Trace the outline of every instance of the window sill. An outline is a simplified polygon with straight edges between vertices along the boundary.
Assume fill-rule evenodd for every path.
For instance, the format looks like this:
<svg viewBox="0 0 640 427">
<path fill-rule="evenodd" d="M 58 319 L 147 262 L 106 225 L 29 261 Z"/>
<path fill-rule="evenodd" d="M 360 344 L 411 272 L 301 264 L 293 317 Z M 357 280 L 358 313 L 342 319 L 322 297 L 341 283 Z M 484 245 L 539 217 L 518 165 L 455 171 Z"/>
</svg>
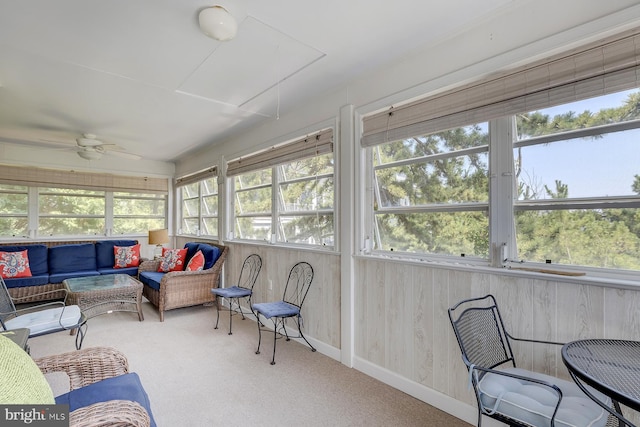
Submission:
<svg viewBox="0 0 640 427">
<path fill-rule="evenodd" d="M 502 276 L 523 277 L 545 281 L 550 281 L 606 287 L 610 288 L 640 290 L 640 272 L 621 271 L 617 272 L 606 272 L 591 268 L 579 269 L 575 267 L 565 269 L 561 266 L 555 265 L 551 268 L 532 266 L 506 266 L 501 268 L 488 266 L 486 261 L 472 260 L 455 260 L 410 258 L 373 253 L 365 255 L 355 255 L 360 259 L 377 259 L 390 262 L 426 266 L 436 268 L 493 274 Z"/>
</svg>

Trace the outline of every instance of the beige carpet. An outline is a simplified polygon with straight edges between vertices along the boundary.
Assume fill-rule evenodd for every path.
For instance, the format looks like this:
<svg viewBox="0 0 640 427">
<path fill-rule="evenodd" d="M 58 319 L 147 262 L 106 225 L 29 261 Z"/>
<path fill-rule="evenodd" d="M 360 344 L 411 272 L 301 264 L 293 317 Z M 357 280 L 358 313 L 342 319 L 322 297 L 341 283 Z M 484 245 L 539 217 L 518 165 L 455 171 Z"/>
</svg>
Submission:
<svg viewBox="0 0 640 427">
<path fill-rule="evenodd" d="M 150 398 L 155 419 L 159 427 L 240 426 L 469 426 L 465 423 L 406 394 L 342 364 L 296 341 L 277 340 L 276 365 L 270 365 L 273 346 L 271 333 L 264 334 L 261 355 L 256 355 L 257 329 L 255 322 L 234 316 L 234 335 L 228 336 L 228 312 L 221 313 L 220 329 L 214 330 L 215 308 L 203 306 L 174 310 L 165 313 L 165 321 L 160 324 L 157 310 L 145 300 L 143 322 L 138 321 L 135 313 L 112 313 L 91 319 L 83 347 L 98 346 L 112 346 L 124 352 L 128 357 L 131 370 L 139 374 Z M 65 332 L 34 338 L 29 341 L 32 357 L 74 351 L 74 338 Z M 50 380 L 55 392 L 64 391 L 60 377 L 53 376 Z"/>
</svg>

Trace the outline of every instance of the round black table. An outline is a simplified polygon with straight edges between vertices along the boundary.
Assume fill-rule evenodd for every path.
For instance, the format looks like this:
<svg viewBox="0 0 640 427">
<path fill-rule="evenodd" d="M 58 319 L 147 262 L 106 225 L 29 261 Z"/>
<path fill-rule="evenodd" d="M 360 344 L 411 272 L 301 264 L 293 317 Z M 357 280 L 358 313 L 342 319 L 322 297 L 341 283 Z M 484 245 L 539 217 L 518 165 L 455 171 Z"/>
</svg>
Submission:
<svg viewBox="0 0 640 427">
<path fill-rule="evenodd" d="M 563 346 L 561 352 L 563 361 L 574 380 L 591 398 L 617 417 L 630 425 L 633 425 L 620 414 L 617 414 L 596 398 L 584 387 L 581 381 L 608 396 L 613 400 L 635 410 L 640 410 L 640 342 L 623 340 L 601 339 L 587 339 L 570 342 Z"/>
</svg>

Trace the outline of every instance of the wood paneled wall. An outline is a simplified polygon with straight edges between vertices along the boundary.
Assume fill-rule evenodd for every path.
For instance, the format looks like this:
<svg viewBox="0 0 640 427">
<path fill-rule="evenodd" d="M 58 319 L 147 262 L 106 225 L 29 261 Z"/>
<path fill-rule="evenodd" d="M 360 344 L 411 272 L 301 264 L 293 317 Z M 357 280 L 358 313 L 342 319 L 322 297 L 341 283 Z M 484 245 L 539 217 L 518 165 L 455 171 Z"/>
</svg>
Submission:
<svg viewBox="0 0 640 427">
<path fill-rule="evenodd" d="M 334 253 L 307 250 L 301 251 L 265 245 L 254 245 L 230 243 L 226 243 L 230 248 L 224 271 L 225 285 L 232 286 L 239 276 L 242 264 L 247 256 L 253 253 L 260 255 L 263 263 L 253 293 L 253 302 L 263 302 L 281 300 L 289 273 L 294 264 L 301 261 L 307 261 L 314 268 L 314 278 L 302 310 L 305 335 L 335 348 L 340 348 L 340 263 L 339 256 Z M 269 289 L 269 280 L 272 280 L 272 290 Z"/>
<path fill-rule="evenodd" d="M 355 318 L 355 351 L 357 357 L 460 401 L 475 406 L 475 400 L 468 386 L 468 377 L 447 314 L 447 309 L 462 299 L 491 293 L 496 297 L 507 328 L 513 336 L 563 342 L 584 338 L 598 337 L 640 340 L 640 290 L 626 290 L 609 287 L 564 282 L 525 277 L 441 268 L 375 259 L 358 259 L 356 263 Z M 559 346 L 532 344 L 517 344 L 514 349 L 518 366 L 570 379 L 561 359 Z"/>
<path fill-rule="evenodd" d="M 459 269 L 375 258 L 360 258 L 355 259 L 354 308 L 354 358 L 384 373 L 383 381 L 388 382 L 389 375 L 443 395 L 452 402 L 462 402 L 467 409 L 475 406 L 475 400 L 468 386 L 468 377 L 447 314 L 448 308 L 463 299 L 492 293 L 496 297 L 507 327 L 514 336 L 562 342 L 583 338 L 598 337 L 640 340 L 640 291 L 603 286 L 556 281 L 553 276 L 537 278 L 463 269 Z M 303 309 L 305 335 L 338 350 L 341 344 L 340 254 L 260 245 L 229 243 L 230 249 L 224 272 L 226 286 L 231 286 L 238 277 L 242 263 L 248 254 L 257 253 L 263 258 L 263 265 L 254 292 L 254 302 L 280 300 L 291 266 L 299 261 L 307 261 L 313 266 L 315 277 Z M 560 356 L 560 347 L 552 345 L 516 344 L 514 349 L 519 366 L 570 380 Z M 474 411 L 459 412 L 455 409 L 449 411 L 474 423 Z M 268 279 L 273 282 L 273 289 L 269 291 Z M 637 414 L 631 414 L 632 419 L 638 420 Z"/>
</svg>

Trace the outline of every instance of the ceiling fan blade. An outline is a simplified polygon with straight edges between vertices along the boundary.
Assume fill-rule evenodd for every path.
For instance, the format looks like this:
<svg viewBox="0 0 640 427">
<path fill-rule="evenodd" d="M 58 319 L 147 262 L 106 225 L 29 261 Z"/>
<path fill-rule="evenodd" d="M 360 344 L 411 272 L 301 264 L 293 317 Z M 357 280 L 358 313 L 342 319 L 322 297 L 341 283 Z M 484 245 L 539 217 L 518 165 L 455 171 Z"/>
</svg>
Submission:
<svg viewBox="0 0 640 427">
<path fill-rule="evenodd" d="M 105 154 L 112 155 L 123 158 L 135 160 L 139 160 L 143 157 L 132 153 L 130 153 L 121 151 L 109 150 L 105 150 Z"/>
</svg>

